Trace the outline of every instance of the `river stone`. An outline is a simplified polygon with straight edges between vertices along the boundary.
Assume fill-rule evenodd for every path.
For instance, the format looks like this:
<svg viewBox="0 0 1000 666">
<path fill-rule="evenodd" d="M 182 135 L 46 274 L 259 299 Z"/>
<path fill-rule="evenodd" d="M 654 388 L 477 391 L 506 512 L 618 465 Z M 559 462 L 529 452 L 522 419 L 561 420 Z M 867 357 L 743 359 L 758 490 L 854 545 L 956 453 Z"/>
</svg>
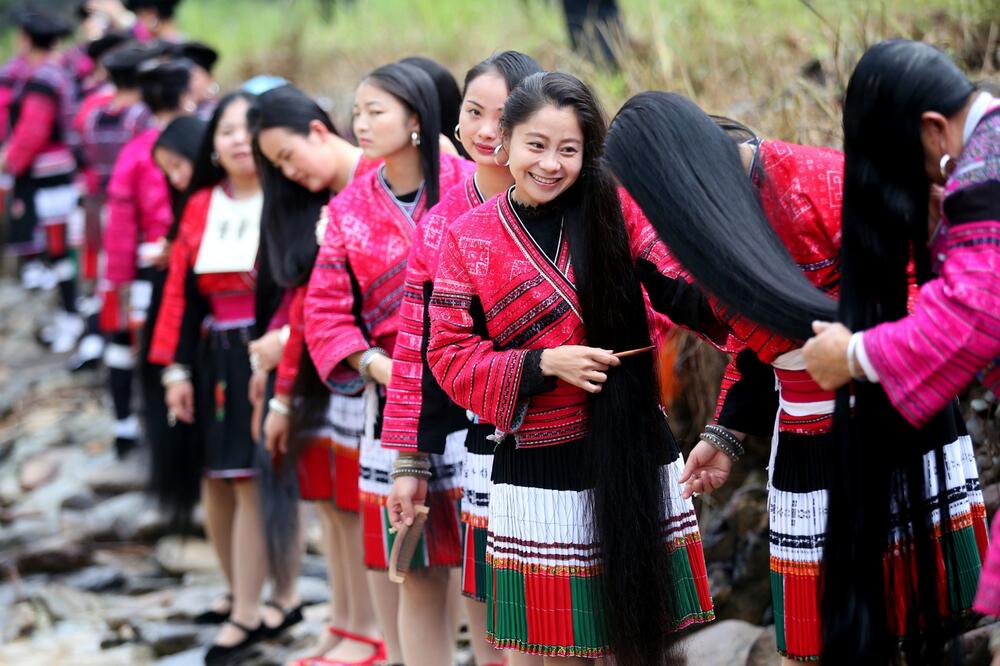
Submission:
<svg viewBox="0 0 1000 666">
<path fill-rule="evenodd" d="M 763 631 L 761 627 L 739 620 L 724 620 L 707 625 L 682 642 L 690 664 L 744 664 L 753 646 Z"/>
<path fill-rule="evenodd" d="M 177 536 L 169 536 L 160 539 L 157 543 L 154 552 L 155 559 L 166 572 L 178 575 L 193 572 L 199 573 L 218 572 L 218 564 L 214 551 L 208 541 L 202 539 L 184 538 Z"/>
<path fill-rule="evenodd" d="M 16 556 L 16 567 L 21 574 L 32 573 L 63 573 L 78 570 L 92 563 L 92 550 L 89 545 L 70 539 L 63 535 L 57 535 L 32 543 Z"/>
</svg>

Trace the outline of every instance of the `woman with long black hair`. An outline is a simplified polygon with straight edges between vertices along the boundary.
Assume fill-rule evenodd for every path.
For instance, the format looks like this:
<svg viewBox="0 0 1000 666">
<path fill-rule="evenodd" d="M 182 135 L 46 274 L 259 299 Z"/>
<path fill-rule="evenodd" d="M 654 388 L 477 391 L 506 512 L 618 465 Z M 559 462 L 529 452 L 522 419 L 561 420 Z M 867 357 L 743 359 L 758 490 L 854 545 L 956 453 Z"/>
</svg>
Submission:
<svg viewBox="0 0 1000 666">
<path fill-rule="evenodd" d="M 351 182 L 328 206 L 329 222 L 309 283 L 305 304 L 306 344 L 322 380 L 334 392 L 352 396 L 364 391 L 366 410 L 360 456 L 360 502 L 365 560 L 373 601 L 385 643 L 371 636 L 347 636 L 335 650 L 342 660 L 366 658 L 401 663 L 398 624 L 407 620 L 398 616 L 398 587 L 385 573 L 393 540 L 385 507 L 397 452 L 381 448 L 380 435 L 384 389 L 392 374 L 391 355 L 398 330 L 398 313 L 411 237 L 415 225 L 440 198 L 440 192 L 456 185 L 472 168 L 471 163 L 439 151 L 440 115 L 437 91 L 430 77 L 414 65 L 396 63 L 377 68 L 362 80 L 355 94 L 353 130 L 366 157 L 383 160 L 382 166 Z M 458 518 L 458 468 L 463 450 L 459 446 L 432 461 L 433 475 L 430 491 L 433 502 L 452 503 L 453 511 L 437 511 L 412 562 L 414 568 L 460 566 L 461 552 Z"/>
<path fill-rule="evenodd" d="M 827 595 L 858 609 L 853 615 L 824 615 L 829 641 L 855 633 L 860 622 L 880 622 L 888 610 L 863 587 L 883 573 L 875 567 L 872 533 L 891 519 L 877 502 L 909 502 L 912 519 L 921 527 L 912 533 L 918 577 L 934 571 L 934 535 L 939 529 L 952 537 L 940 543 L 947 560 L 963 565 L 956 576 L 949 576 L 946 599 L 939 598 L 944 590 L 924 590 L 920 606 L 930 627 L 924 647 L 932 656 L 946 635 L 935 622 L 940 612 L 953 616 L 970 608 L 984 542 L 982 511 L 970 517 L 955 506 L 951 463 L 958 457 L 975 481 L 975 456 L 953 397 L 979 373 L 996 390 L 1000 332 L 996 319 L 1000 298 L 997 276 L 1000 223 L 1000 102 L 987 93 L 979 93 L 952 61 L 938 49 L 920 42 L 897 40 L 876 44 L 861 58 L 849 82 L 844 108 L 845 166 L 843 285 L 838 325 L 816 325 L 817 338 L 806 344 L 807 367 L 820 383 L 837 392 L 843 465 L 863 460 L 862 473 L 843 480 L 831 502 L 829 534 L 834 555 L 859 563 L 858 577 L 830 577 L 840 588 Z M 864 644 L 828 650 L 836 657 L 885 653 L 885 639 L 877 636 Z M 911 313 L 907 309 L 905 265 L 913 260 L 922 289 Z M 926 219 L 929 205 L 933 206 L 933 234 Z M 983 599 L 984 610 L 999 608 Z"/>
<path fill-rule="evenodd" d="M 772 592 L 779 652 L 788 660 L 823 660 L 829 663 L 887 663 L 896 640 L 904 637 L 909 663 L 925 663 L 915 622 L 927 629 L 930 643 L 941 624 L 935 608 L 928 608 L 928 589 L 946 585 L 960 596 L 978 562 L 976 522 L 982 523 L 983 507 L 976 474 L 959 444 L 947 450 L 937 469 L 948 469 L 949 506 L 933 498 L 943 536 L 931 541 L 929 520 L 898 488 L 923 488 L 923 481 L 888 475 L 857 493 L 868 499 L 845 501 L 840 489 L 866 474 L 866 460 L 845 461 L 833 394 L 815 384 L 807 374 L 800 349 L 814 319 L 831 317 L 842 281 L 839 261 L 842 159 L 838 152 L 771 141 L 738 145 L 690 100 L 669 93 L 644 93 L 627 102 L 613 122 L 606 147 L 606 160 L 622 184 L 633 195 L 680 264 L 710 297 L 716 316 L 744 346 L 773 366 L 779 389 L 779 410 L 771 456 L 769 502 Z M 740 451 L 739 434 L 710 423 L 691 455 L 683 477 L 687 492 L 709 492 L 723 483 Z M 663 304 L 670 289 L 647 270 L 644 274 L 654 305 Z M 865 460 L 876 457 L 873 447 L 920 445 L 898 436 L 871 446 Z M 836 515 L 865 527 L 862 533 L 846 532 L 833 523 Z M 928 561 L 913 556 L 923 540 L 939 553 Z M 864 622 L 848 627 L 844 624 L 857 608 L 869 614 Z M 883 515 L 877 534 L 865 517 Z M 906 298 L 906 260 L 901 265 L 904 307 Z M 919 590 L 910 573 L 919 570 L 922 582 Z M 645 146 L 640 160 L 633 146 Z M 698 320 L 684 324 L 702 330 Z M 841 596 L 846 589 L 858 596 Z"/>
<path fill-rule="evenodd" d="M 467 451 L 462 467 L 462 516 L 464 545 L 462 591 L 471 602 L 466 603 L 477 664 L 484 666 L 495 662 L 502 656 L 485 643 L 485 590 L 488 574 L 485 561 L 486 526 L 493 444 L 485 438 L 494 431 L 487 423 L 470 423 L 465 410 L 452 402 L 436 383 L 426 365 L 426 348 L 429 331 L 426 306 L 431 294 L 441 240 L 449 223 L 512 185 L 510 170 L 493 159 L 500 142 L 500 119 L 506 97 L 525 77 L 542 69 L 529 55 L 509 50 L 489 57 L 467 71 L 459 120 L 453 132 L 473 158 L 477 170 L 443 195 L 440 202 L 422 219 L 414 232 L 400 314 L 400 330 L 393 356 L 393 381 L 389 384 L 382 433 L 382 445 L 424 458 L 432 454 L 444 454 L 449 439 L 464 440 Z M 418 654 L 429 663 L 445 663 L 451 654 L 446 570 L 411 574 L 404 583 L 400 600 L 404 616 L 415 618 L 402 627 L 404 655 L 409 663 L 418 663 Z M 413 522 L 414 503 L 421 504 L 427 493 L 427 481 L 410 476 L 396 477 L 388 502 L 390 520 L 397 529 Z"/>
<path fill-rule="evenodd" d="M 258 478 L 263 460 L 262 452 L 250 436 L 251 410 L 247 390 L 251 373 L 246 347 L 254 321 L 254 295 L 262 197 L 254 164 L 246 115 L 254 103 L 254 96 L 239 91 L 223 98 L 209 123 L 188 189 L 193 192 L 186 204 L 176 240 L 171 247 L 167 280 L 149 354 L 150 362 L 166 366 L 162 376 L 170 419 L 197 425 L 204 451 L 200 467 L 203 475 L 202 492 L 206 516 L 206 528 L 229 587 L 231 601 L 228 616 L 205 657 L 206 664 L 227 663 L 269 632 L 261 618 L 259 602 L 268 562 Z M 202 323 L 211 315 L 208 333 L 202 334 Z"/>
<path fill-rule="evenodd" d="M 356 177 L 374 168 L 379 162 L 365 158 L 361 150 L 340 136 L 326 113 L 306 93 L 287 84 L 261 95 L 252 121 L 255 157 L 264 193 L 262 229 L 270 269 L 276 283 L 290 294 L 287 339 L 276 358 L 274 394 L 263 425 L 265 447 L 282 466 L 296 470 L 300 498 L 315 502 L 321 520 L 331 592 L 329 627 L 309 653 L 317 658 L 329 658 L 344 635 L 368 635 L 376 627 L 364 574 L 358 506 L 358 452 L 364 409 L 362 397 L 332 394 L 320 380 L 304 342 L 304 297 L 321 239 L 317 221 L 330 198 Z M 298 536 L 285 546 L 294 560 L 301 556 Z M 264 359 L 266 339 L 250 344 Z M 259 371 L 272 370 L 264 360 Z M 295 515 L 284 518 L 297 523 Z"/>
<path fill-rule="evenodd" d="M 528 77 L 507 97 L 502 118 L 502 145 L 497 161 L 509 166 L 515 185 L 451 224 L 443 241 L 430 306 L 429 368 L 451 399 L 494 426 L 495 453 L 490 494 L 487 556 L 493 584 L 487 589 L 488 636 L 493 645 L 553 659 L 612 656 L 620 664 L 657 664 L 675 661 L 673 631 L 713 618 L 700 539 L 690 502 L 679 496 L 680 453 L 659 404 L 655 377 L 649 360 L 650 324 L 633 261 L 637 256 L 659 261 L 656 239 L 631 202 L 622 199 L 600 161 L 606 128 L 603 114 L 591 91 L 581 81 L 563 73 L 539 73 Z"/>
</svg>

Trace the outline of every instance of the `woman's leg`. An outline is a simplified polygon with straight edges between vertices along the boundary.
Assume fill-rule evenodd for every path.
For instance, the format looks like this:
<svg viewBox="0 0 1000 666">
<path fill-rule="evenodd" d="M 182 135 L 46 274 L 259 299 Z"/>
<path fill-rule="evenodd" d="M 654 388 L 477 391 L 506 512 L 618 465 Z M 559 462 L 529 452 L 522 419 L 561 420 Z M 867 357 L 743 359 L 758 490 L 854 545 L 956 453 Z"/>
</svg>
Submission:
<svg viewBox="0 0 1000 666">
<path fill-rule="evenodd" d="M 348 620 L 342 628 L 347 632 L 372 638 L 385 637 L 383 628 L 376 616 L 374 593 L 370 586 L 370 577 L 380 576 L 395 589 L 399 586 L 389 581 L 385 572 L 368 572 L 364 565 L 360 515 L 356 513 L 336 510 L 334 516 L 338 537 L 336 556 L 344 566 L 345 590 L 348 602 Z M 348 661 L 363 660 L 372 654 L 372 646 L 344 638 L 330 651 L 325 654 L 326 658 Z M 390 647 L 390 639 L 386 638 L 389 663 L 402 663 L 397 637 L 394 647 Z M 393 617 L 392 635 L 397 635 L 395 613 Z"/>
<path fill-rule="evenodd" d="M 492 647 L 486 639 L 486 606 L 484 602 L 465 597 L 463 598 L 469 622 L 470 638 L 470 643 L 473 650 L 477 666 L 485 666 L 489 664 L 497 664 L 503 662 L 503 652 Z"/>
<path fill-rule="evenodd" d="M 273 587 L 271 595 L 271 601 L 279 606 L 283 612 L 271 605 L 265 605 L 262 609 L 262 618 L 268 627 L 276 627 L 284 621 L 284 613 L 293 609 L 299 605 L 300 599 L 298 593 L 297 580 L 299 576 L 305 551 L 304 537 L 302 531 L 301 507 L 296 505 L 295 510 L 300 514 L 296 523 L 298 528 L 292 536 L 288 547 L 295 549 L 295 554 L 285 560 L 288 571 L 280 572 L 284 575 L 279 576 L 272 572 Z"/>
<path fill-rule="evenodd" d="M 235 493 L 231 483 L 223 479 L 204 478 L 202 484 L 202 493 L 206 516 L 205 527 L 209 540 L 213 546 L 228 587 L 232 592 L 233 584 L 232 559 L 233 530 L 236 502 Z"/>
<path fill-rule="evenodd" d="M 236 500 L 236 508 L 233 532 L 232 565 L 233 585 L 233 607 L 231 619 L 247 627 L 257 627 L 260 621 L 260 595 L 268 569 L 263 519 L 256 479 L 243 479 L 233 483 Z M 231 624 L 225 624 L 216 637 L 216 644 L 230 645 L 240 642 L 244 637 L 243 632 Z"/>
<path fill-rule="evenodd" d="M 453 660 L 453 647 L 455 643 L 455 628 L 448 606 L 450 583 L 450 570 L 442 568 L 410 572 L 401 587 L 400 600 L 400 617 L 406 619 L 400 623 L 400 638 L 404 661 L 409 666 L 434 666 L 451 664 Z"/>
</svg>

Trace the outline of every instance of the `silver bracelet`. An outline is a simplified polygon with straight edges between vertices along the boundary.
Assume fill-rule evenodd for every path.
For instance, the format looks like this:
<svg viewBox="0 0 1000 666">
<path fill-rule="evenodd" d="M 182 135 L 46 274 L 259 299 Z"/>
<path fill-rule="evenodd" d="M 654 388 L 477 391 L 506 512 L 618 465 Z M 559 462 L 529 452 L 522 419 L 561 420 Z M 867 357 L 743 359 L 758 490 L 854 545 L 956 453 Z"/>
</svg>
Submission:
<svg viewBox="0 0 1000 666">
<path fill-rule="evenodd" d="M 283 416 L 290 416 L 291 410 L 290 406 L 277 397 L 272 397 L 268 402 L 268 406 L 269 410 Z"/>
<path fill-rule="evenodd" d="M 363 352 L 359 361 L 358 370 L 360 376 L 363 381 L 368 382 L 375 381 L 368 370 L 371 363 L 378 354 L 388 358 L 388 354 L 383 348 L 375 346 L 370 348 Z"/>
<path fill-rule="evenodd" d="M 861 333 L 852 334 L 847 347 L 847 364 L 849 373 L 852 379 L 860 381 L 867 381 L 867 374 L 862 370 L 859 374 L 856 359 L 856 349 L 861 340 Z"/>
<path fill-rule="evenodd" d="M 286 345 L 290 336 L 290 325 L 286 324 L 279 329 L 279 340 L 283 348 Z"/>
<path fill-rule="evenodd" d="M 191 374 L 186 366 L 179 364 L 172 364 L 163 369 L 161 376 L 161 383 L 164 387 L 177 382 L 190 380 Z"/>
</svg>

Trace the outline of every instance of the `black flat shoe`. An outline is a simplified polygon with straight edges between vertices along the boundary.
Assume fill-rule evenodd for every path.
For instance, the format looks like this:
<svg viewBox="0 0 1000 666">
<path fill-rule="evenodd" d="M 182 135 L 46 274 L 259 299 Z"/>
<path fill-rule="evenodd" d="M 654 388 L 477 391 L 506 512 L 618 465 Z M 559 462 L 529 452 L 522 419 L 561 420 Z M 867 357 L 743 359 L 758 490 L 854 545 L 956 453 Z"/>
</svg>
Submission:
<svg viewBox="0 0 1000 666">
<path fill-rule="evenodd" d="M 228 601 L 230 605 L 230 609 L 223 612 L 211 609 L 203 612 L 193 618 L 193 623 L 198 624 L 220 624 L 228 620 L 231 612 L 232 595 L 228 593 L 225 597 Z"/>
<path fill-rule="evenodd" d="M 257 627 L 252 629 L 229 618 L 226 622 L 244 632 L 245 636 L 243 640 L 231 646 L 225 646 L 213 644 L 205 654 L 204 660 L 205 666 L 222 666 L 233 662 L 236 658 L 241 657 L 246 650 L 262 639 L 264 627 L 263 622 L 259 623 Z"/>
<path fill-rule="evenodd" d="M 282 621 L 277 625 L 273 627 L 269 626 L 262 620 L 261 624 L 263 635 L 263 640 L 270 640 L 278 637 L 293 626 L 303 621 L 304 617 L 302 612 L 305 604 L 301 603 L 293 608 L 287 610 L 273 600 L 267 600 L 264 604 L 279 611 L 282 615 Z"/>
</svg>

